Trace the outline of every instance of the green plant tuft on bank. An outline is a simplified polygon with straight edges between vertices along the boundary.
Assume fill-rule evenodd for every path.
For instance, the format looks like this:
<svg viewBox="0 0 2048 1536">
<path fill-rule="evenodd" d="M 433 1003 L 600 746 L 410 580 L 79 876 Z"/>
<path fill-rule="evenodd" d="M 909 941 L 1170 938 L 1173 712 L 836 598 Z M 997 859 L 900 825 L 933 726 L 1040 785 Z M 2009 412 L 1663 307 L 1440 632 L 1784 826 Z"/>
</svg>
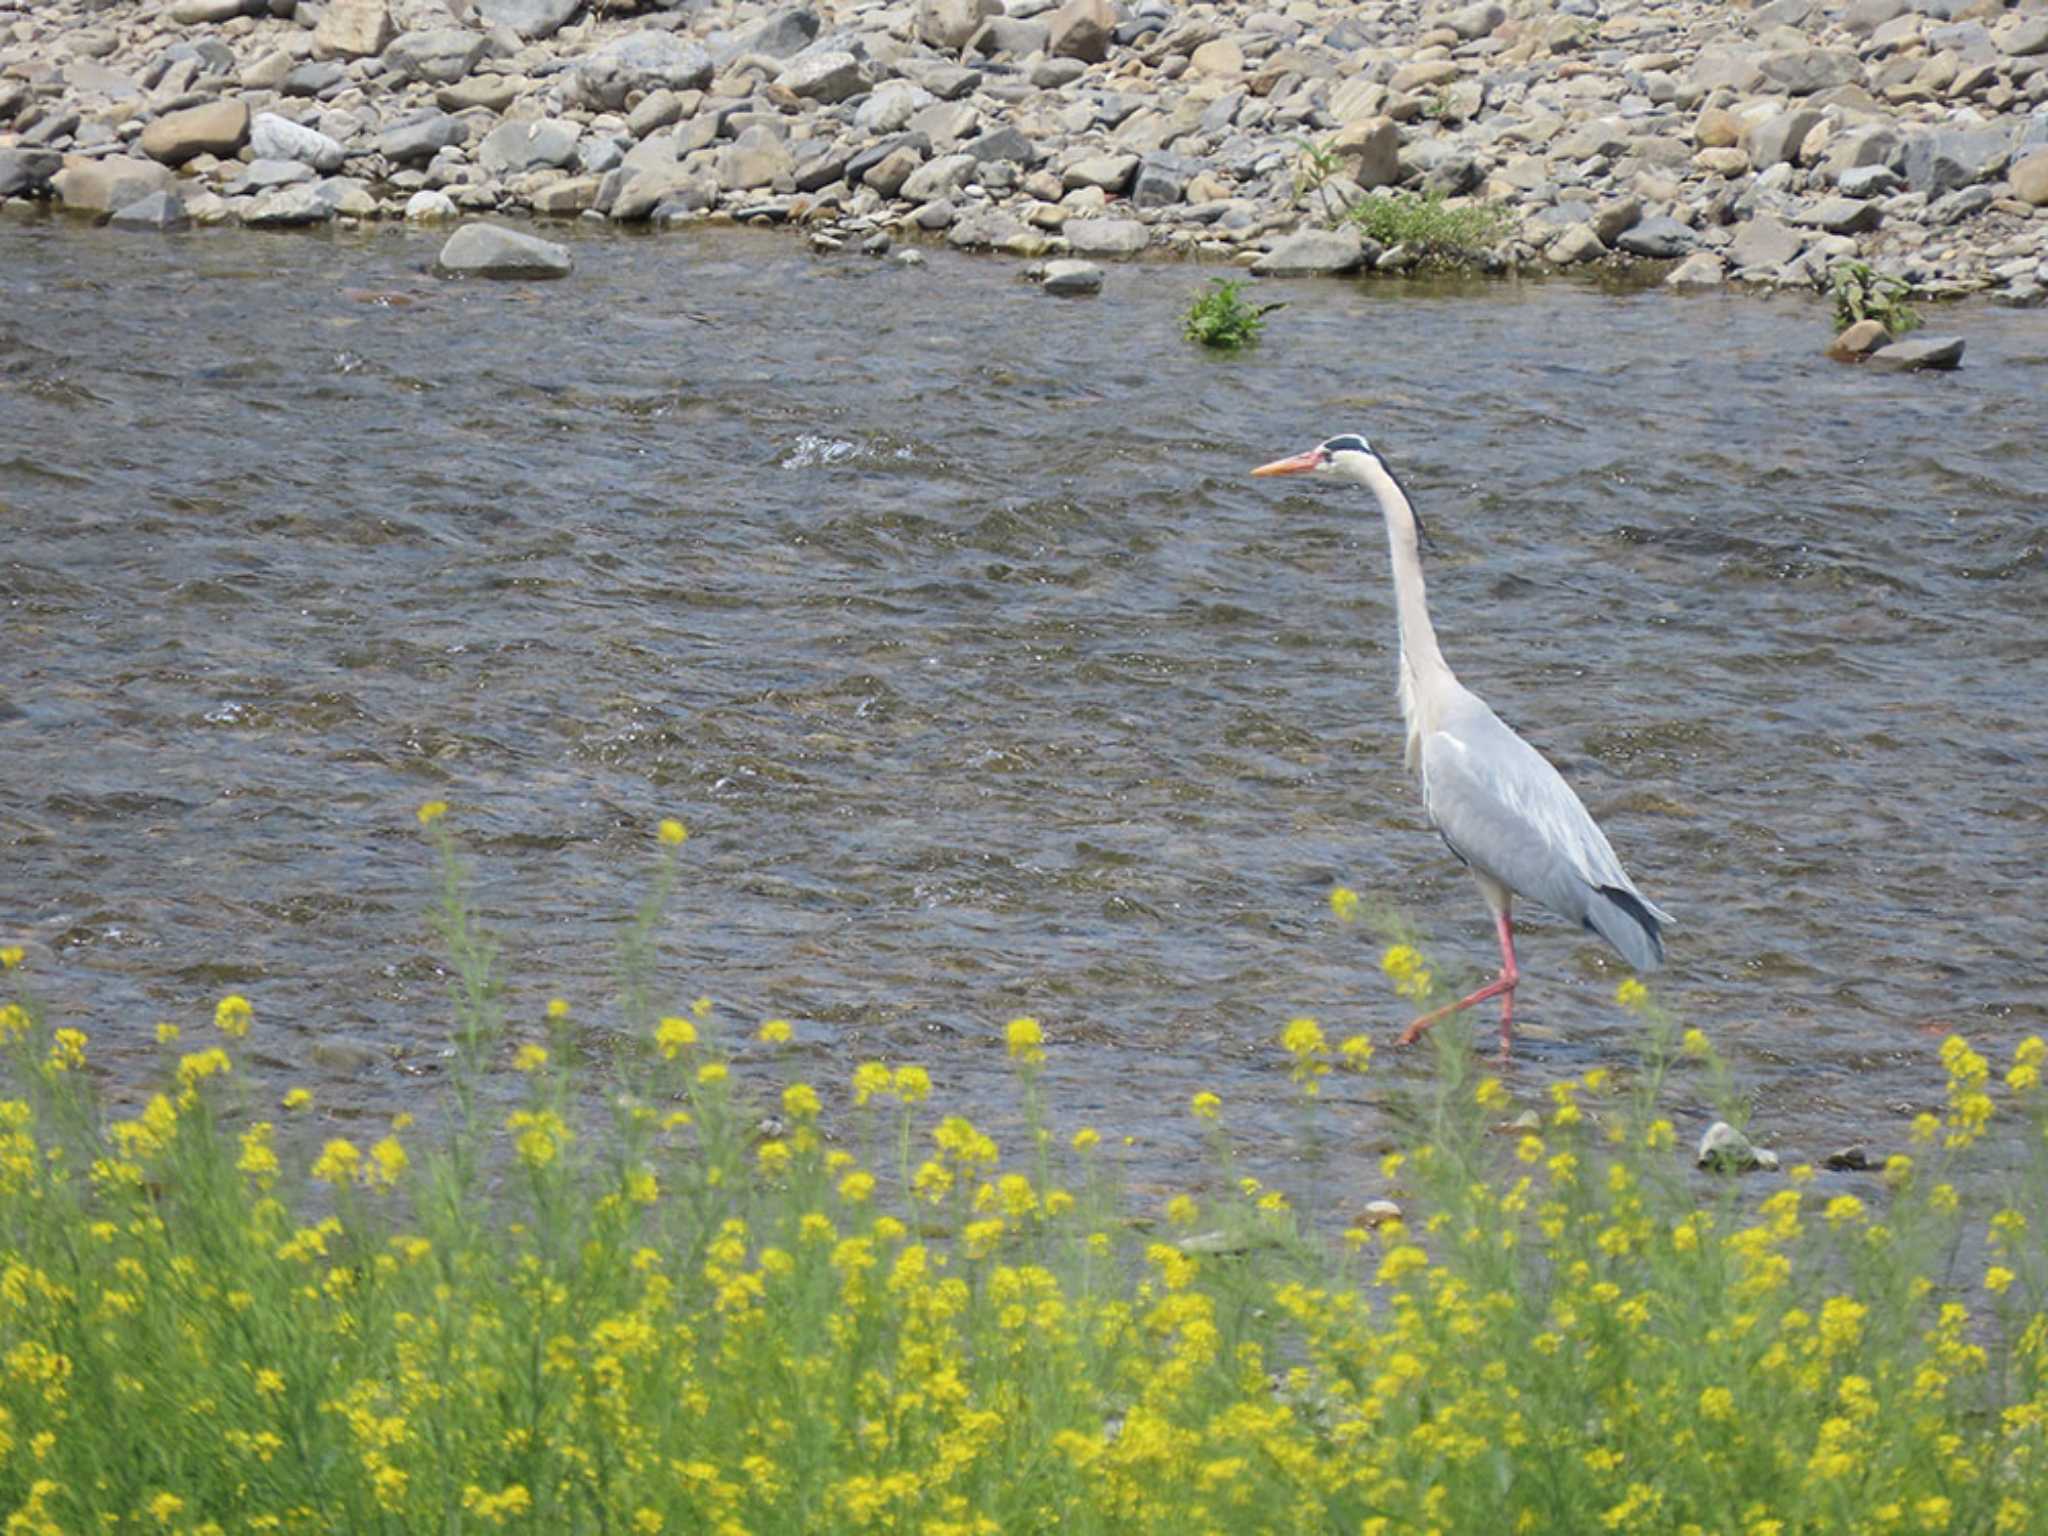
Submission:
<svg viewBox="0 0 2048 1536">
<path fill-rule="evenodd" d="M 42 1016 L 16 950 L 1 952 L 14 994 L 0 1009 L 0 1518 L 8 1531 L 842 1533 L 1522 1532 L 2036 1532 L 2048 1517 L 2048 1109 L 2041 1038 L 2019 1041 L 2002 1073 L 1957 1035 L 1940 1047 L 1947 1086 L 1880 1174 L 1711 1177 L 1691 1169 L 1666 1104 L 1733 1097 L 1715 1053 L 1632 980 L 1617 995 L 1641 1045 L 1624 1070 L 1479 1072 L 1456 1020 L 1435 1030 L 1435 1080 L 1406 1069 L 1387 1088 L 1413 1125 L 1370 1187 L 1343 1191 L 1334 1232 L 1303 1223 L 1288 1191 L 1240 1173 L 1226 1101 L 1201 1091 L 1185 1106 L 1209 1151 L 1190 1187 L 1137 1202 L 1121 1188 L 1117 1128 L 1078 1124 L 1047 1090 L 1047 1030 L 1023 1017 L 1003 1030 L 1024 1132 L 1009 1149 L 947 1106 L 943 1067 L 870 1060 L 841 1082 L 810 1083 L 782 1020 L 750 1029 L 769 1064 L 737 1070 L 738 1035 L 708 999 L 663 1011 L 650 943 L 676 884 L 683 827 L 664 822 L 651 891 L 626 945 L 623 1063 L 593 1096 L 570 1006 L 508 1018 L 439 804 L 420 815 L 444 868 L 436 920 L 454 959 L 456 1052 L 432 1123 L 332 1120 L 303 1088 L 259 1100 L 237 1053 L 259 1047 L 266 1021 L 240 996 L 221 999 L 211 1023 L 158 1027 L 159 1087 L 120 1106 L 101 1098 L 88 1038 Z M 1383 1072 L 1365 1035 L 1338 1040 L 1305 1015 L 1281 1027 L 1274 1060 L 1301 1106 L 1301 1178 L 1313 1184 L 1316 1138 L 1351 1133 L 1331 1085 Z M 1383 952 L 1388 1026 L 1443 991 L 1416 944 Z"/>
<path fill-rule="evenodd" d="M 1448 264 L 1463 264 L 1485 256 L 1512 232 L 1513 217 L 1508 209 L 1483 203 L 1451 204 L 1444 194 L 1393 190 L 1368 193 L 1350 210 L 1349 218 L 1365 236 L 1388 248 L 1405 245 L 1431 260 Z"/>
</svg>

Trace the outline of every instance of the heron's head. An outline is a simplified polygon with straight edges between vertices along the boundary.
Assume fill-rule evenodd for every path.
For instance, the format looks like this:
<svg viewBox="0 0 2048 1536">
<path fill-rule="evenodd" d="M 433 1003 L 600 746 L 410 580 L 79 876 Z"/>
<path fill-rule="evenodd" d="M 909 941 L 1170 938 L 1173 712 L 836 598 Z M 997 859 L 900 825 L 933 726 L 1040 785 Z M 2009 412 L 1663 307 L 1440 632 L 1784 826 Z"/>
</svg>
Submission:
<svg viewBox="0 0 2048 1536">
<path fill-rule="evenodd" d="M 1384 462 L 1365 437 L 1358 434 L 1346 434 L 1331 438 L 1305 452 L 1262 465 L 1251 471 L 1256 476 L 1311 474 L 1335 475 L 1368 484 L 1368 470 L 1373 466 L 1385 471 Z"/>
</svg>

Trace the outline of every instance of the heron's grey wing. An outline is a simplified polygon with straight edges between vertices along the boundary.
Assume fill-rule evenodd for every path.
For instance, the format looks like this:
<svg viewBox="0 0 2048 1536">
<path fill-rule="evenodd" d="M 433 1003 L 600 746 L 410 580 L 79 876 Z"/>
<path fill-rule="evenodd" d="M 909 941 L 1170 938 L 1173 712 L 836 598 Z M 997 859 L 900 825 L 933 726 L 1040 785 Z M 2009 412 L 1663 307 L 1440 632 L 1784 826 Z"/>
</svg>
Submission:
<svg viewBox="0 0 2048 1536">
<path fill-rule="evenodd" d="M 1640 897 L 1600 828 L 1556 769 L 1510 729 L 1478 697 L 1468 695 L 1446 714 L 1422 744 L 1423 794 L 1430 817 L 1457 855 L 1520 895 L 1574 921 L 1586 921 L 1589 904 L 1602 889 L 1617 889 L 1640 901 L 1654 918 L 1669 920 Z"/>
</svg>

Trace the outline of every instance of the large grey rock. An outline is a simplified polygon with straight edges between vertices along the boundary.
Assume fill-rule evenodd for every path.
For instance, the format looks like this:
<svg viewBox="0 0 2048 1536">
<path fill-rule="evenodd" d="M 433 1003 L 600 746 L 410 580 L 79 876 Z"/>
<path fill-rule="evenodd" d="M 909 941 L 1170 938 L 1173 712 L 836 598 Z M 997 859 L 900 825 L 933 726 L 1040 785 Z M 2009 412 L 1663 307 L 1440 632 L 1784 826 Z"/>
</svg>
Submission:
<svg viewBox="0 0 2048 1536">
<path fill-rule="evenodd" d="M 291 69 L 277 87 L 282 94 L 289 97 L 303 98 L 318 97 L 343 85 L 348 78 L 347 68 L 336 60 L 310 61 Z"/>
<path fill-rule="evenodd" d="M 1744 147 L 1753 166 L 1761 171 L 1779 163 L 1796 161 L 1807 139 L 1822 122 L 1821 113 L 1807 108 L 1800 108 L 1772 115 L 1753 126 L 1745 136 Z"/>
<path fill-rule="evenodd" d="M 1875 229 L 1883 221 L 1882 207 L 1875 201 L 1846 196 L 1831 196 L 1822 200 L 1795 216 L 1798 222 L 1819 227 L 1827 233 L 1837 235 L 1856 235 Z"/>
<path fill-rule="evenodd" d="M 1018 59 L 1045 52 L 1049 43 L 1049 23 L 1045 21 L 1018 19 L 1003 14 L 989 17 L 969 40 L 966 51 L 991 58 Z"/>
<path fill-rule="evenodd" d="M 899 194 L 903 186 L 922 163 L 918 150 L 908 146 L 899 146 L 862 169 L 857 178 L 862 184 L 873 188 L 882 196 L 894 198 Z"/>
<path fill-rule="evenodd" d="M 129 101 L 138 98 L 142 91 L 133 77 L 89 59 L 74 59 L 65 69 L 65 81 L 72 95 L 86 95 L 102 97 L 110 101 Z"/>
<path fill-rule="evenodd" d="M 380 56 L 396 35 L 387 0 L 328 0 L 314 29 L 313 44 L 315 57 L 322 60 L 366 58 Z"/>
<path fill-rule="evenodd" d="M 1852 0 L 1840 18 L 1842 29 L 1859 36 L 1868 36 L 1884 24 L 1906 14 L 1910 9 L 1909 0 Z"/>
<path fill-rule="evenodd" d="M 947 234 L 947 244 L 964 249 L 993 249 L 1019 255 L 1032 255 L 1044 251 L 1050 239 L 1043 231 L 1032 228 L 1004 209 L 985 205 L 966 210 L 954 221 Z"/>
<path fill-rule="evenodd" d="M 901 198 L 914 203 L 923 203 L 946 198 L 964 184 L 976 165 L 972 155 L 954 154 L 934 159 L 922 165 L 907 178 L 898 193 Z"/>
<path fill-rule="evenodd" d="M 1347 123 L 1327 145 L 1340 173 L 1363 189 L 1370 190 L 1399 183 L 1404 174 L 1400 159 L 1403 138 L 1400 128 L 1389 116 L 1378 116 Z"/>
<path fill-rule="evenodd" d="M 1884 164 L 1872 164 L 1853 168 L 1842 173 L 1837 182 L 1838 189 L 1843 196 L 1854 199 L 1867 199 L 1885 196 L 1904 189 L 1904 179 Z"/>
<path fill-rule="evenodd" d="M 1779 267 L 1795 259 L 1804 247 L 1806 239 L 1799 232 L 1768 216 L 1758 216 L 1739 226 L 1728 250 L 1729 259 L 1737 269 L 1767 269 Z"/>
<path fill-rule="evenodd" d="M 447 193 L 438 189 L 422 189 L 411 196 L 405 205 L 403 215 L 407 221 L 424 222 L 452 219 L 458 216 L 457 206 Z"/>
<path fill-rule="evenodd" d="M 1569 226 L 1551 242 L 1544 252 L 1544 259 L 1554 265 L 1565 266 L 1598 260 L 1609 252 L 1589 223 L 1581 222 Z"/>
<path fill-rule="evenodd" d="M 1145 250 L 1151 240 L 1147 225 L 1132 219 L 1099 217 L 1068 220 L 1063 229 L 1070 250 L 1079 255 L 1135 255 Z"/>
<path fill-rule="evenodd" d="M 1302 230 L 1283 238 L 1273 249 L 1260 255 L 1251 266 L 1252 273 L 1260 276 L 1295 277 L 1339 274 L 1356 270 L 1366 259 L 1364 243 L 1355 227 L 1329 230 Z"/>
<path fill-rule="evenodd" d="M 818 37 L 821 24 L 818 14 L 804 4 L 783 10 L 761 21 L 736 39 L 737 52 L 759 54 L 770 58 L 781 59 L 792 57 L 808 47 Z"/>
<path fill-rule="evenodd" d="M 327 222 L 334 216 L 334 204 L 317 185 L 301 183 L 261 195 L 240 215 L 245 226 L 259 228 L 297 227 Z"/>
<path fill-rule="evenodd" d="M 231 195 L 240 195 L 268 191 L 285 186 L 316 181 L 320 175 L 311 166 L 295 161 L 259 158 L 250 162 L 243 171 L 226 189 Z"/>
<path fill-rule="evenodd" d="M 1142 209 L 1177 205 L 1184 200 L 1186 186 L 1199 167 L 1193 167 L 1176 157 L 1152 156 L 1142 162 L 1131 190 L 1132 206 Z"/>
<path fill-rule="evenodd" d="M 378 152 L 391 162 L 401 165 L 424 164 L 443 148 L 463 145 L 467 139 L 467 126 L 458 118 L 435 109 L 409 118 L 386 129 L 377 139 Z"/>
<path fill-rule="evenodd" d="M 801 54 L 792 60 L 777 78 L 777 84 L 800 97 L 831 105 L 866 91 L 870 82 L 861 64 L 851 52 L 826 50 Z"/>
<path fill-rule="evenodd" d="M 1471 41 L 1489 36 L 1505 22 L 1507 15 L 1505 8 L 1495 0 L 1478 0 L 1460 8 L 1443 18 L 1443 24 L 1448 25 L 1462 40 Z"/>
<path fill-rule="evenodd" d="M 1682 260 L 1664 278 L 1665 286 L 1677 289 L 1700 289 L 1718 287 L 1725 281 L 1726 267 L 1722 258 L 1716 253 L 1709 251 L 1698 251 Z"/>
<path fill-rule="evenodd" d="M 575 92 L 585 106 L 607 110 L 622 110 L 629 92 L 665 89 L 680 91 L 699 89 L 709 84 L 713 73 L 712 59 L 703 47 L 667 32 L 644 30 L 617 37 L 586 55 L 577 66 L 573 78 Z"/>
<path fill-rule="evenodd" d="M 1879 349 L 1869 354 L 1868 361 L 1876 366 L 1902 370 L 1949 370 L 1959 366 L 1965 347 L 1964 338 L 1950 337 L 1910 337 Z"/>
<path fill-rule="evenodd" d="M 495 224 L 467 223 L 450 236 L 437 257 L 437 269 L 444 274 L 493 278 L 544 279 L 567 276 L 574 266 L 567 247 Z"/>
<path fill-rule="evenodd" d="M 725 191 L 741 191 L 772 187 L 780 178 L 793 176 L 794 160 L 787 143 L 769 127 L 757 125 L 745 129 L 734 141 L 719 152 L 717 162 L 718 183 Z"/>
<path fill-rule="evenodd" d="M 1058 295 L 1087 295 L 1099 292 L 1103 286 L 1104 277 L 1102 269 L 1092 262 L 1072 259 L 1049 261 L 1043 269 L 1042 282 L 1045 292 Z"/>
<path fill-rule="evenodd" d="M 250 116 L 247 106 L 238 99 L 225 99 L 160 116 L 145 127 L 137 145 L 152 159 L 174 167 L 205 153 L 225 158 L 234 155 L 250 135 Z"/>
<path fill-rule="evenodd" d="M 273 113 L 258 113 L 251 124 L 248 139 L 251 150 L 257 158 L 292 160 L 307 164 L 324 173 L 338 170 L 347 157 L 347 150 L 340 142 L 319 131 Z"/>
<path fill-rule="evenodd" d="M 43 149 L 0 149 L 0 198 L 45 191 L 63 164 L 63 156 L 56 151 Z"/>
<path fill-rule="evenodd" d="M 1634 255 L 1651 259 L 1673 259 L 1690 253 L 1697 243 L 1698 237 L 1692 229 L 1667 216 L 1658 216 L 1643 220 L 1617 237 L 1616 244 L 1620 249 Z"/>
<path fill-rule="evenodd" d="M 1028 166 L 1039 157 L 1036 148 L 1023 131 L 1013 125 L 1006 125 L 991 132 L 985 133 L 965 143 L 961 148 L 979 164 L 1002 162 Z"/>
<path fill-rule="evenodd" d="M 2002 172 L 2013 145 L 2006 131 L 1995 129 L 1936 129 L 1909 136 L 1904 143 L 1900 167 L 1910 188 L 1935 197 Z"/>
<path fill-rule="evenodd" d="M 2015 197 L 2037 207 L 2048 205 L 2048 150 L 2037 150 L 2022 157 L 2011 166 L 2008 175 Z"/>
<path fill-rule="evenodd" d="M 1897 131 L 1888 124 L 1873 124 L 1831 135 L 1819 163 L 1821 174 L 1838 180 L 1852 170 L 1867 167 L 1894 165 L 1902 144 Z"/>
<path fill-rule="evenodd" d="M 482 57 L 487 42 L 482 33 L 460 28 L 439 28 L 402 34 L 387 47 L 383 56 L 384 62 L 404 80 L 441 85 L 452 84 L 466 76 Z"/>
<path fill-rule="evenodd" d="M 988 18 L 1003 15 L 1003 0 L 917 0 L 914 12 L 914 24 L 918 37 L 931 47 L 950 52 L 957 52 L 965 46 Z"/>
<path fill-rule="evenodd" d="M 174 190 L 164 189 L 153 193 L 114 212 L 109 221 L 112 227 L 126 229 L 171 232 L 189 228 L 191 222 L 183 202 Z"/>
<path fill-rule="evenodd" d="M 1068 165 L 1061 174 L 1063 186 L 1068 190 L 1091 187 L 1098 188 L 1110 195 L 1119 195 L 1129 186 L 1140 164 L 1139 156 L 1129 154 L 1100 154 L 1085 157 Z"/>
<path fill-rule="evenodd" d="M 48 183 L 53 194 L 69 210 L 92 213 L 110 213 L 172 184 L 173 172 L 156 161 L 115 156 L 97 159 L 69 156 Z"/>
<path fill-rule="evenodd" d="M 716 202 L 717 183 L 703 174 L 686 170 L 672 161 L 666 165 L 632 169 L 630 154 L 626 164 L 615 174 L 621 179 L 609 202 L 608 213 L 613 222 L 630 223 L 648 219 L 656 210 L 679 200 L 703 207 Z"/>
<path fill-rule="evenodd" d="M 1765 55 L 1757 62 L 1764 80 L 1787 95 L 1802 96 L 1848 84 L 1858 77 L 1860 67 L 1855 52 L 1845 49 L 1800 48 Z"/>
<path fill-rule="evenodd" d="M 1116 25 L 1116 12 L 1107 0 L 1067 0 L 1053 16 L 1048 37 L 1048 53 L 1055 57 L 1072 58 L 1092 63 L 1106 60 Z"/>
<path fill-rule="evenodd" d="M 503 122 L 483 139 L 476 152 L 478 163 L 489 173 L 498 177 L 518 176 L 539 169 L 568 167 L 575 159 L 580 130 L 576 123 L 552 119 Z"/>
<path fill-rule="evenodd" d="M 194 25 L 223 22 L 234 19 L 257 8 L 246 0 L 177 0 L 171 9 L 171 20 L 183 25 Z"/>
<path fill-rule="evenodd" d="M 2008 57 L 2027 57 L 2048 53 L 2048 11 L 2037 11 L 2032 14 L 2012 18 L 1994 35 L 1997 48 Z"/>
<path fill-rule="evenodd" d="M 522 38 L 531 40 L 549 37 L 573 19 L 583 8 L 583 0 L 472 0 L 474 12 L 488 25 L 505 25 Z"/>
<path fill-rule="evenodd" d="M 1572 126 L 1552 142 L 1551 149 L 1554 155 L 1575 161 L 1595 158 L 1612 160 L 1626 153 L 1629 147 L 1630 129 L 1627 123 L 1617 118 L 1588 119 Z"/>
</svg>

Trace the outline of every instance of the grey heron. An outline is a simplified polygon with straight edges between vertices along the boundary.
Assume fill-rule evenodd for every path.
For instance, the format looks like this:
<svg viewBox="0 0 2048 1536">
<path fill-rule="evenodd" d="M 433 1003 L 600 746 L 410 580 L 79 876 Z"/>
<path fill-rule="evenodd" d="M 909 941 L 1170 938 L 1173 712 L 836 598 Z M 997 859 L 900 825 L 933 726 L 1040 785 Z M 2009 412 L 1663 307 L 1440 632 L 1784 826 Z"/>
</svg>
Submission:
<svg viewBox="0 0 2048 1536">
<path fill-rule="evenodd" d="M 1427 816 L 1453 854 L 1470 868 L 1494 917 L 1503 966 L 1497 979 L 1449 1005 L 1412 1021 L 1396 1042 L 1407 1046 L 1439 1019 L 1497 996 L 1501 999 L 1501 1050 L 1505 1056 L 1511 1044 L 1514 994 L 1519 980 L 1511 923 L 1512 902 L 1519 895 L 1598 934 L 1638 971 L 1652 971 L 1663 959 L 1662 925 L 1673 921 L 1638 891 L 1600 828 L 1556 768 L 1457 680 L 1441 653 L 1428 610 L 1418 548 L 1421 526 L 1405 490 L 1364 436 L 1347 434 L 1251 471 L 1258 476 L 1324 474 L 1355 482 L 1373 493 L 1383 514 L 1390 552 L 1399 641 L 1399 701 L 1406 732 L 1406 765 L 1418 775 Z"/>
</svg>

